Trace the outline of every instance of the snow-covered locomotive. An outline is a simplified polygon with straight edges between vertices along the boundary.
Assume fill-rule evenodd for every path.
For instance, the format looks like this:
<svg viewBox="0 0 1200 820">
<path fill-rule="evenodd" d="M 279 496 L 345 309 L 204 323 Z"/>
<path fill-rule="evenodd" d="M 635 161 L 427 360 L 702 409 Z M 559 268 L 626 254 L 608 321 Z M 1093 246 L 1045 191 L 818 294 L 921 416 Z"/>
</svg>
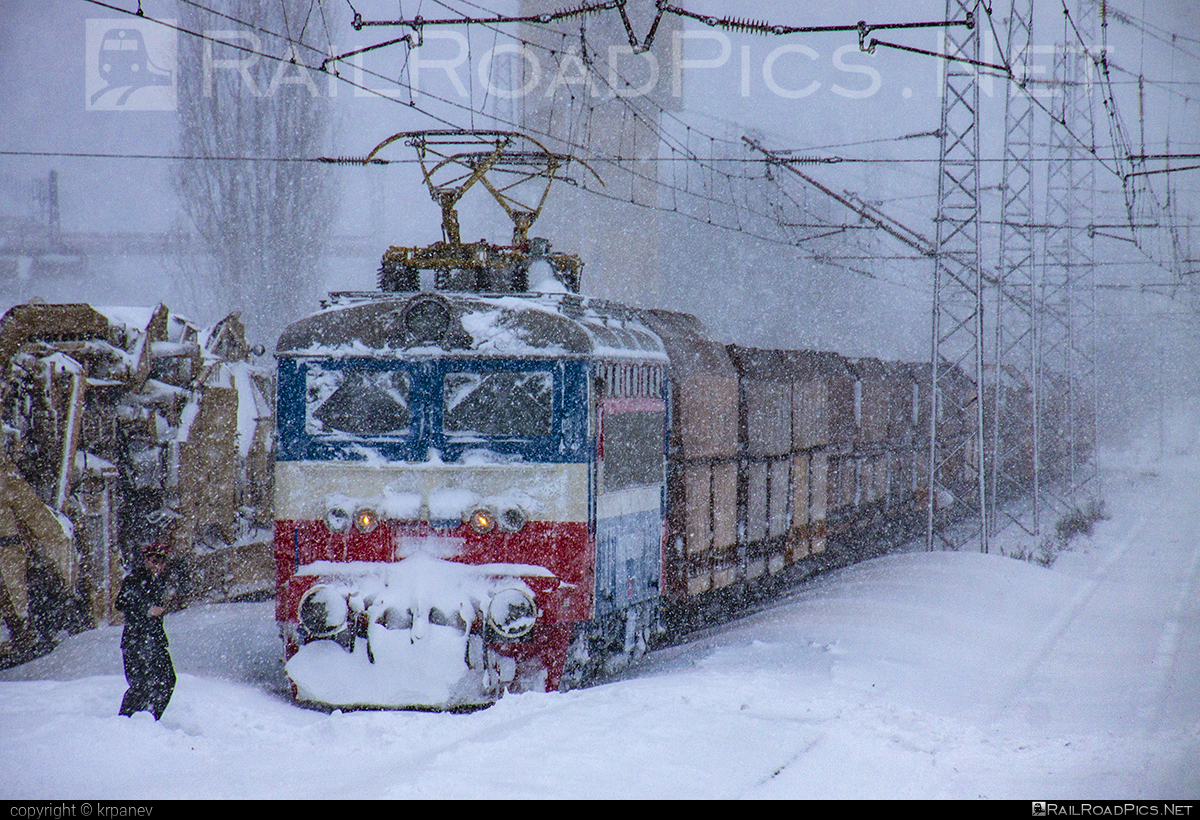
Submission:
<svg viewBox="0 0 1200 820">
<path fill-rule="evenodd" d="M 444 240 L 426 248 L 392 247 L 384 256 L 377 291 L 333 294 L 321 312 L 292 324 L 279 339 L 275 493 L 277 605 L 289 675 L 298 698 L 323 705 L 452 708 L 489 703 L 505 690 L 554 690 L 639 653 L 669 606 L 676 617 L 726 591 L 752 585 L 823 551 L 830 536 L 879 531 L 921 518 L 928 495 L 928 366 L 845 358 L 831 353 L 747 349 L 712 341 L 692 316 L 638 309 L 578 296 L 581 262 L 526 234 L 540 209 L 512 199 L 513 184 L 491 184 L 488 173 L 549 181 L 568 159 L 543 150 L 520 151 L 518 134 L 397 134 L 417 148 L 431 193 L 442 207 Z M 461 242 L 454 204 L 475 181 L 481 180 L 514 221 L 513 245 Z M 972 453 L 943 467 L 942 485 L 970 487 Z M 967 402 L 945 402 L 937 420 L 949 436 L 965 424 L 951 410 Z M 450 169 L 450 183 L 433 180 Z"/>
<path fill-rule="evenodd" d="M 654 619 L 660 584 L 665 499 L 666 357 L 658 339 L 637 320 L 566 295 L 379 294 L 338 296 L 325 311 L 292 325 L 280 340 L 275 544 L 279 578 L 279 617 L 286 629 L 288 672 L 302 699 L 337 705 L 450 706 L 486 703 L 503 687 L 558 688 L 569 645 L 584 622 L 636 612 L 644 624 Z"/>
<path fill-rule="evenodd" d="M 658 616 L 666 503 L 667 359 L 661 340 L 626 309 L 577 296 L 580 262 L 524 235 L 538 211 L 492 189 L 516 224 L 513 246 L 460 242 L 453 205 L 469 185 L 440 190 L 430 179 L 447 164 L 467 168 L 472 183 L 489 172 L 553 178 L 560 157 L 534 152 L 550 169 L 529 174 L 530 153 L 514 150 L 515 134 L 473 135 L 471 150 L 447 153 L 444 145 L 462 146 L 459 134 L 407 135 L 422 157 L 441 156 L 425 168 L 431 189 L 443 205 L 445 241 L 428 248 L 391 248 L 384 257 L 378 292 L 334 294 L 323 311 L 289 326 L 278 343 L 278 431 L 275 490 L 278 615 L 284 634 L 287 670 L 300 699 L 333 705 L 458 707 L 490 702 L 502 689 L 557 688 L 570 653 L 584 666 L 589 639 L 617 630 L 634 642 Z"/>
</svg>

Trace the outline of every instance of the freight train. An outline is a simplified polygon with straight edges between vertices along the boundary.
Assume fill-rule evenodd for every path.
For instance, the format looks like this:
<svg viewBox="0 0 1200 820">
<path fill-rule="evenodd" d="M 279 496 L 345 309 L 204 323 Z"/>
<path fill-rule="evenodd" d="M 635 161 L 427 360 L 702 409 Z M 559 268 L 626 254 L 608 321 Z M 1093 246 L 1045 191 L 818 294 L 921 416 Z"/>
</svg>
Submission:
<svg viewBox="0 0 1200 820">
<path fill-rule="evenodd" d="M 289 325 L 278 342 L 275 520 L 276 604 L 289 677 L 298 700 L 327 707 L 468 708 L 490 703 L 504 692 L 568 688 L 641 653 L 671 613 L 686 612 L 729 590 L 759 584 L 821 556 L 833 539 L 848 541 L 924 520 L 928 501 L 928 433 L 934 411 L 943 436 L 967 435 L 967 419 L 952 415 L 968 401 L 929 401 L 930 365 L 846 357 L 827 352 L 753 349 L 717 342 L 692 315 L 630 307 L 579 295 L 580 261 L 525 233 L 540 209 L 518 207 L 488 184 L 516 225 L 512 246 L 460 242 L 453 204 L 473 180 L 501 172 L 515 153 L 512 173 L 528 173 L 531 152 L 515 152 L 516 135 L 493 132 L 463 151 L 451 134 L 401 135 L 418 148 L 431 192 L 443 206 L 445 240 L 425 248 L 392 247 L 384 256 L 376 291 L 333 293 L 319 312 Z M 956 485 L 969 494 L 979 454 L 964 446 L 939 476 L 938 515 L 950 514 Z M 437 185 L 430 171 L 458 165 L 457 187 Z M 966 376 L 942 379 L 943 389 L 975 390 Z"/>
</svg>

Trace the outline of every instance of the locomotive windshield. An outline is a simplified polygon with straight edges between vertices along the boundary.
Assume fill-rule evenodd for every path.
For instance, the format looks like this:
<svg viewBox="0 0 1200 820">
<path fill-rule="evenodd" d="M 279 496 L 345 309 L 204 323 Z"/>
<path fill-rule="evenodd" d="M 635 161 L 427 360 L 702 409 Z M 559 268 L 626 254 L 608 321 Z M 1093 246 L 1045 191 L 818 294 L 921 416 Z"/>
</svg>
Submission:
<svg viewBox="0 0 1200 820">
<path fill-rule="evenodd" d="M 445 374 L 443 396 L 443 429 L 448 436 L 461 437 L 533 438 L 552 435 L 553 401 L 553 378 L 551 372 L 503 371 L 488 372 L 453 372 Z"/>
<path fill-rule="evenodd" d="M 411 422 L 409 403 L 411 379 L 405 371 L 330 369 L 311 364 L 307 373 L 306 431 L 311 434 L 344 434 L 352 436 L 392 436 L 406 434 Z"/>
<path fill-rule="evenodd" d="M 402 360 L 364 357 L 280 358 L 279 429 L 276 459 L 359 459 L 367 448 L 388 460 L 425 462 L 434 450 L 443 461 L 454 462 L 483 451 L 533 461 L 585 459 L 587 378 L 584 361 L 535 361 L 496 357 L 447 357 Z"/>
</svg>

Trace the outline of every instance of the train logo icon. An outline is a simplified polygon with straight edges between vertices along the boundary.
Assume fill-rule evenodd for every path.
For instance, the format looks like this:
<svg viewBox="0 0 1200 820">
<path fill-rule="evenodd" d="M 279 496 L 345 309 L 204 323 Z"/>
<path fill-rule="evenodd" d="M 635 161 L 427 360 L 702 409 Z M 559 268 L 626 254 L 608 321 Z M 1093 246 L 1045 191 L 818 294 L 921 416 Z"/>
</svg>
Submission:
<svg viewBox="0 0 1200 820">
<path fill-rule="evenodd" d="M 174 111 L 177 106 L 177 37 L 173 20 L 162 21 L 168 25 L 146 20 L 87 19 L 85 89 L 87 110 L 126 111 Z"/>
</svg>

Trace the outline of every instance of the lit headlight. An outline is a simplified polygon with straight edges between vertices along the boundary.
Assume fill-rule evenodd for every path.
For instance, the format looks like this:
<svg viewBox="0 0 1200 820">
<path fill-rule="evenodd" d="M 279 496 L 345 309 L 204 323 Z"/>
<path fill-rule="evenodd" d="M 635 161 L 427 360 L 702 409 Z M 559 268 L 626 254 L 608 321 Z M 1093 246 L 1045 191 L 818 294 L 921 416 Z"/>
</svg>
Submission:
<svg viewBox="0 0 1200 820">
<path fill-rule="evenodd" d="M 354 514 L 353 521 L 355 528 L 364 534 L 369 533 L 375 530 L 379 523 L 378 515 L 373 509 L 363 507 L 356 510 Z"/>
<path fill-rule="evenodd" d="M 325 517 L 325 522 L 329 531 L 337 533 L 344 532 L 350 524 L 351 518 L 349 514 L 343 509 L 336 507 L 329 510 Z"/>
<path fill-rule="evenodd" d="M 506 509 L 501 513 L 498 519 L 498 523 L 501 529 L 507 532 L 516 532 L 521 530 L 525 525 L 527 521 L 527 517 L 522 509 L 514 506 Z"/>
<path fill-rule="evenodd" d="M 328 586 L 318 585 L 308 590 L 301 599 L 299 607 L 299 622 L 309 638 L 327 638 L 345 629 L 349 610 L 348 604 L 345 598 L 335 594 Z"/>
<path fill-rule="evenodd" d="M 497 523 L 495 515 L 489 510 L 485 508 L 479 508 L 472 512 L 468 518 L 468 522 L 473 530 L 480 534 L 485 534 L 490 532 L 495 528 Z"/>
<path fill-rule="evenodd" d="M 489 605 L 487 617 L 490 625 L 502 639 L 516 639 L 527 635 L 535 624 L 538 614 L 535 602 L 525 591 L 513 587 L 499 591 L 492 599 Z"/>
</svg>

